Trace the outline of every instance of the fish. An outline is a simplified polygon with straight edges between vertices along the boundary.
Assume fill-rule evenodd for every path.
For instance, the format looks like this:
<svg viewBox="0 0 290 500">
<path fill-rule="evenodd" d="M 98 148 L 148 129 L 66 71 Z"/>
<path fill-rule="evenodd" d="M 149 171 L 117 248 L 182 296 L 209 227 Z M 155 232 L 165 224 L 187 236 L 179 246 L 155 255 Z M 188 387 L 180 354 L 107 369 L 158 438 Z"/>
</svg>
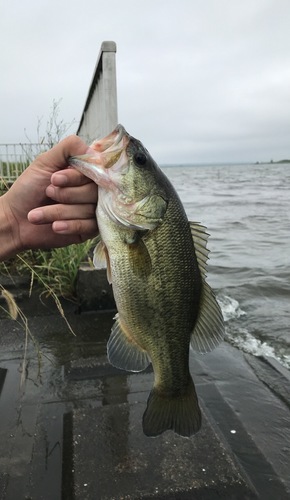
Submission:
<svg viewBox="0 0 290 500">
<path fill-rule="evenodd" d="M 182 203 L 172 184 L 140 141 L 129 135 L 122 125 L 118 125 L 108 136 L 92 143 L 85 155 L 71 157 L 68 163 L 98 184 L 98 199 L 96 211 L 99 234 L 93 261 L 97 269 L 106 268 L 108 281 L 112 286 L 117 312 L 107 345 L 108 361 L 117 368 L 133 372 L 144 371 L 152 362 L 154 381 L 143 417 L 143 431 L 146 436 L 155 437 L 170 429 L 182 437 L 189 437 L 198 432 L 201 426 L 201 413 L 195 388 L 189 367 L 189 356 L 190 348 L 203 353 L 210 351 L 220 343 L 224 335 L 224 324 L 221 310 L 213 292 L 206 280 L 208 254 L 207 243 L 208 235 L 204 226 L 196 222 L 189 222 Z"/>
</svg>

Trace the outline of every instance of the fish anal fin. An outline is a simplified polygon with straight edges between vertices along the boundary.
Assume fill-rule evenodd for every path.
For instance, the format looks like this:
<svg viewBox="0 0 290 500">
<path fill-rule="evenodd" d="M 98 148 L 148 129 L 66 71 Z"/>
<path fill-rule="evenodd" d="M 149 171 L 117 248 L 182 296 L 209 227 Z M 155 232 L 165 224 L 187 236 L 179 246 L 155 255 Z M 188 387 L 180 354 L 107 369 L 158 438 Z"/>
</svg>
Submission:
<svg viewBox="0 0 290 500">
<path fill-rule="evenodd" d="M 107 354 L 109 362 L 116 367 L 127 371 L 138 372 L 145 370 L 150 363 L 150 359 L 146 351 L 141 348 L 127 332 L 122 325 L 118 313 L 115 317 L 116 320 L 112 328 L 110 337 L 107 346 Z"/>
<path fill-rule="evenodd" d="M 143 431 L 146 436 L 151 437 L 157 436 L 168 430 L 172 430 L 176 433 L 185 437 L 189 437 L 199 431 L 201 424 L 201 414 L 195 389 L 192 379 L 190 378 L 188 385 L 183 393 L 173 397 L 167 394 L 165 396 L 157 387 L 152 389 L 147 402 L 147 407 L 143 417 Z"/>
<path fill-rule="evenodd" d="M 203 279 L 202 285 L 199 309 L 197 320 L 192 334 L 190 343 L 193 350 L 203 353 L 209 352 L 215 348 L 224 338 L 224 322 L 222 312 L 214 294 L 210 286 Z"/>
</svg>

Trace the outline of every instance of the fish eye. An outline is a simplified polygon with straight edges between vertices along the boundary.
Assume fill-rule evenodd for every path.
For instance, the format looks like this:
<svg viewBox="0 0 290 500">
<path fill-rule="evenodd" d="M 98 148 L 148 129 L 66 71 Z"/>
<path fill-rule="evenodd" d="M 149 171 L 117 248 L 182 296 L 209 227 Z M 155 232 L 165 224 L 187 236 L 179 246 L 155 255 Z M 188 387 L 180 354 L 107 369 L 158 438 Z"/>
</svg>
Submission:
<svg viewBox="0 0 290 500">
<path fill-rule="evenodd" d="M 145 164 L 147 160 L 147 156 L 142 152 L 136 152 L 133 158 L 135 163 L 136 164 L 140 166 L 146 165 Z"/>
</svg>

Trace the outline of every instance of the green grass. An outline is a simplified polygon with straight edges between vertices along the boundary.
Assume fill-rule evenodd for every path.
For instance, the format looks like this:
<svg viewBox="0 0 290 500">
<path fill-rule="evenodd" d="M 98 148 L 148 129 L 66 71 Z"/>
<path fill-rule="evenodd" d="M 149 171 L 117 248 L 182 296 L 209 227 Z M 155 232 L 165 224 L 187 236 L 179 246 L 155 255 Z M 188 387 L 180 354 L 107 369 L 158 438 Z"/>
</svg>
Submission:
<svg viewBox="0 0 290 500">
<path fill-rule="evenodd" d="M 94 244 L 94 240 L 89 240 L 83 243 L 71 245 L 67 247 L 53 249 L 48 251 L 46 250 L 30 250 L 4 263 L 0 263 L 0 274 L 18 274 L 31 273 L 31 282 L 36 282 L 39 287 L 41 292 L 47 296 L 51 295 L 60 298 L 76 301 L 76 281 L 78 270 L 81 264 L 88 263 L 92 263 L 89 254 Z"/>
<path fill-rule="evenodd" d="M 6 193 L 9 188 L 9 187 L 6 181 L 0 176 L 0 196 L 1 196 Z"/>
<path fill-rule="evenodd" d="M 0 173 L 3 178 L 7 178 L 9 175 L 9 178 L 14 179 L 18 177 L 28 166 L 29 164 L 29 160 L 27 159 L 26 161 L 14 162 L 10 162 L 0 161 Z"/>
<path fill-rule="evenodd" d="M 79 266 L 84 262 L 91 262 L 88 256 L 93 244 L 93 239 L 78 245 L 73 245 L 48 251 L 39 250 L 35 251 L 28 251 L 5 262 L 0 263 L 0 273 L 5 275 L 31 273 L 31 279 L 30 292 L 35 280 L 40 288 L 40 294 L 44 294 L 52 297 L 56 305 L 60 315 L 65 321 L 69 331 L 74 335 L 75 334 L 65 314 L 61 303 L 60 298 L 65 298 L 71 300 L 76 300 L 76 279 Z M 38 343 L 31 333 L 28 323 L 28 319 L 16 302 L 12 294 L 0 284 L 0 295 L 5 299 L 7 306 L 7 311 L 0 303 L 0 308 L 7 312 L 11 319 L 15 320 L 24 329 L 25 337 L 24 351 L 21 374 L 21 387 L 24 383 L 26 370 L 28 338 L 31 338 L 36 349 L 40 371 L 43 354 Z"/>
<path fill-rule="evenodd" d="M 40 250 L 36 253 L 36 261 L 33 269 L 35 273 L 36 280 L 45 287 L 46 284 L 46 293 L 49 294 L 48 290 L 51 288 L 57 296 L 72 300 L 76 299 L 76 280 L 79 268 L 81 264 L 90 262 L 89 253 L 92 247 L 92 241 L 90 240 L 84 243 L 71 245 L 67 247 L 53 249 L 49 252 Z"/>
</svg>

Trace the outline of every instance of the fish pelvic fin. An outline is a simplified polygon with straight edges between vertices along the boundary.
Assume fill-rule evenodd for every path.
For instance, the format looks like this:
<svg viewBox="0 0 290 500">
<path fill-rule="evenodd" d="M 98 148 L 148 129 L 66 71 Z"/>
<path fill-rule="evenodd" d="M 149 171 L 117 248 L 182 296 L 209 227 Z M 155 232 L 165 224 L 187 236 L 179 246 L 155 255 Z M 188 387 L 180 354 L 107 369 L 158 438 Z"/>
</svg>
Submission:
<svg viewBox="0 0 290 500">
<path fill-rule="evenodd" d="M 117 368 L 122 369 L 127 371 L 138 372 L 145 370 L 149 365 L 151 361 L 146 351 L 143 350 L 128 334 L 125 330 L 120 321 L 119 314 L 115 315 L 116 320 L 112 328 L 111 334 L 107 344 L 107 356 L 110 363 Z"/>
<path fill-rule="evenodd" d="M 201 414 L 195 389 L 191 377 L 189 383 L 184 393 L 173 397 L 168 395 L 164 395 L 158 388 L 153 388 L 149 396 L 147 403 L 147 407 L 143 416 L 143 431 L 146 436 L 151 437 L 155 437 L 161 434 L 167 430 L 172 430 L 176 433 L 184 437 L 189 437 L 198 432 L 201 426 Z"/>
</svg>

